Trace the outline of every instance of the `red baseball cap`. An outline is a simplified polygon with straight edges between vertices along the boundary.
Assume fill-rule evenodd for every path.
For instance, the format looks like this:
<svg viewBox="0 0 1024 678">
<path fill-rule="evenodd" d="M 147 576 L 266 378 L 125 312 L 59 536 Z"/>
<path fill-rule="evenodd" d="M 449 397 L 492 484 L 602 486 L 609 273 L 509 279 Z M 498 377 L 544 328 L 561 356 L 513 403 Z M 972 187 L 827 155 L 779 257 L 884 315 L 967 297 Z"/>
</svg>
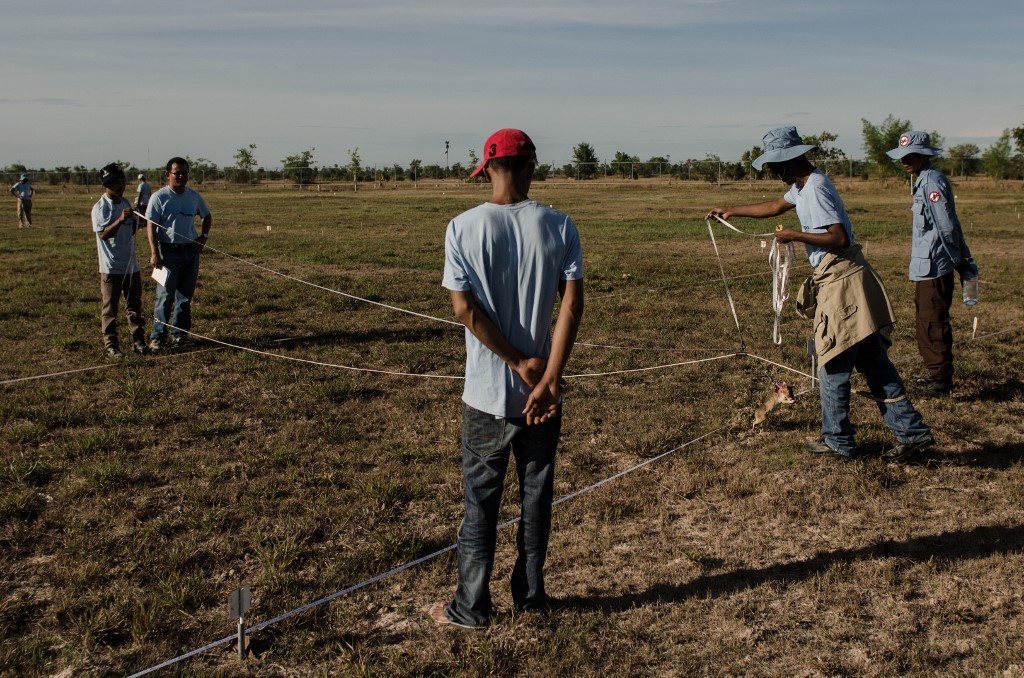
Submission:
<svg viewBox="0 0 1024 678">
<path fill-rule="evenodd" d="M 472 173 L 471 177 L 479 176 L 490 159 L 505 157 L 526 157 L 536 160 L 536 147 L 528 135 L 519 129 L 506 128 L 497 131 L 488 137 L 483 148 L 483 160 Z"/>
</svg>

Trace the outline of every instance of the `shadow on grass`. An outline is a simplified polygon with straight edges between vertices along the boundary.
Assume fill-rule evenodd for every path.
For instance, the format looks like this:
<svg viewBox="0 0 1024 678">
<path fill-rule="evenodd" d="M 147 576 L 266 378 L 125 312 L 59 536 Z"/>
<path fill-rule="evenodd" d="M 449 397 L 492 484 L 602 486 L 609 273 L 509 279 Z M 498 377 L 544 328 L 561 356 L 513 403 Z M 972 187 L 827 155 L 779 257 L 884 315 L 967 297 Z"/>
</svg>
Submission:
<svg viewBox="0 0 1024 678">
<path fill-rule="evenodd" d="M 930 455 L 928 462 L 946 466 L 964 466 L 995 469 L 1005 469 L 1020 463 L 1024 458 L 1024 444 L 1018 443 L 1008 443 L 1004 444 L 985 444 L 975 450 L 964 453 L 947 453 L 936 451 Z"/>
<path fill-rule="evenodd" d="M 1018 379 L 1014 378 L 1010 378 L 1002 383 L 994 383 L 994 380 L 985 387 L 978 390 L 969 400 L 1002 403 L 1011 401 L 1024 395 L 1024 383 Z"/>
<path fill-rule="evenodd" d="M 675 601 L 725 595 L 772 582 L 785 586 L 793 582 L 805 580 L 827 571 L 836 564 L 847 564 L 867 559 L 890 558 L 908 559 L 915 562 L 964 560 L 985 558 L 991 555 L 1024 552 L 1024 525 L 1002 526 L 992 525 L 965 531 L 954 531 L 922 536 L 902 541 L 887 540 L 862 548 L 829 551 L 804 560 L 757 569 L 742 569 L 711 575 L 702 576 L 682 585 L 657 584 L 642 593 L 587 597 L 570 597 L 560 600 L 565 608 L 583 610 L 624 611 L 644 604 Z"/>
</svg>

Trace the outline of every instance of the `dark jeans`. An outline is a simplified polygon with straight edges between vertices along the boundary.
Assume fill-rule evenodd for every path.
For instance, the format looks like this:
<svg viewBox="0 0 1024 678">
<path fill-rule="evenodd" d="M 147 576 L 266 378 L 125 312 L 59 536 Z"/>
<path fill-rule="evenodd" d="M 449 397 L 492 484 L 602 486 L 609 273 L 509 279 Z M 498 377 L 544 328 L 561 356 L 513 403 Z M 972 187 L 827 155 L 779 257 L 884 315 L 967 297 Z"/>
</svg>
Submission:
<svg viewBox="0 0 1024 678">
<path fill-rule="evenodd" d="M 520 611 L 542 606 L 549 601 L 544 589 L 543 571 L 550 531 L 553 491 L 555 453 L 561 429 L 561 413 L 544 424 L 527 426 L 524 418 L 503 418 L 481 412 L 463 403 L 462 434 L 462 456 L 465 516 L 459 530 L 458 541 L 458 583 L 455 598 L 444 610 L 453 621 L 469 625 L 487 625 L 492 609 L 489 582 L 493 570 L 499 509 L 510 453 L 514 456 L 521 504 L 521 515 L 517 535 L 518 556 L 511 577 L 511 591 L 514 603 Z"/>
<path fill-rule="evenodd" d="M 919 352 L 931 377 L 942 382 L 953 377 L 953 339 L 950 318 L 950 312 L 955 284 L 953 272 L 938 278 L 915 282 L 916 336 Z"/>
<path fill-rule="evenodd" d="M 171 331 L 172 336 L 184 336 L 183 330 L 190 330 L 192 326 L 190 306 L 197 282 L 199 265 L 199 254 L 195 245 L 173 246 L 160 242 L 159 247 L 160 257 L 168 273 L 165 287 L 157 284 L 154 309 L 154 321 L 151 338 L 162 339 L 167 331 L 167 322 L 173 306 L 173 315 L 169 323 L 177 329 Z"/>
<path fill-rule="evenodd" d="M 133 340 L 142 340 L 144 336 L 144 322 L 141 309 L 141 295 L 142 285 L 140 272 L 126 275 L 100 273 L 100 288 L 102 301 L 101 316 L 101 330 L 105 348 L 119 348 L 116 318 L 118 313 L 119 298 L 124 297 L 128 324 Z"/>
</svg>

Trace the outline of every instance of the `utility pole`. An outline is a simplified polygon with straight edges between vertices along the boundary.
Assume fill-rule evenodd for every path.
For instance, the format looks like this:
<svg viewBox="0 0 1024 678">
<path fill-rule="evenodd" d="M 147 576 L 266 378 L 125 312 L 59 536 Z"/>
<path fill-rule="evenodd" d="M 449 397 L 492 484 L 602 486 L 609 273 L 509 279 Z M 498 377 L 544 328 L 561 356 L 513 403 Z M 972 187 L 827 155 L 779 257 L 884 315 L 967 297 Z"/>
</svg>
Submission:
<svg viewBox="0 0 1024 678">
<path fill-rule="evenodd" d="M 448 178 L 449 172 L 449 146 L 450 142 L 447 140 L 443 143 L 445 143 L 445 164 L 446 162 L 445 169 L 445 178 Z"/>
</svg>

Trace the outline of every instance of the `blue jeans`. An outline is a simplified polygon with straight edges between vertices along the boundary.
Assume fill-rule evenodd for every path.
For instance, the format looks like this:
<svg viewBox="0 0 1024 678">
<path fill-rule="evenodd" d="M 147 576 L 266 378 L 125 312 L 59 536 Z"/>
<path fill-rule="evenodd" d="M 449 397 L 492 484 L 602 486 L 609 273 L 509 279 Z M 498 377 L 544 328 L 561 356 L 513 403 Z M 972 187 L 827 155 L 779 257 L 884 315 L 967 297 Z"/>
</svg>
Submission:
<svg viewBox="0 0 1024 678">
<path fill-rule="evenodd" d="M 458 533 L 458 582 L 455 598 L 445 609 L 446 615 L 454 621 L 469 625 L 487 625 L 492 609 L 489 582 L 493 570 L 499 509 L 510 453 L 514 455 L 521 503 L 521 519 L 518 525 L 517 540 L 518 555 L 511 577 L 511 591 L 514 604 L 521 610 L 543 607 L 549 599 L 544 589 L 543 570 L 550 532 L 553 492 L 555 454 L 561 427 L 561 413 L 544 424 L 527 426 L 524 418 L 504 418 L 484 413 L 463 403 L 462 434 L 462 455 L 465 515 Z"/>
<path fill-rule="evenodd" d="M 819 388 L 822 411 L 822 437 L 832 449 L 843 452 L 853 452 L 856 448 L 854 440 L 855 431 L 849 417 L 852 371 L 856 370 L 865 376 L 868 386 L 887 425 L 896 435 L 899 442 L 916 441 L 932 433 L 910 401 L 903 383 L 895 367 L 890 360 L 881 336 L 876 332 L 834 358 L 819 369 Z"/>
<path fill-rule="evenodd" d="M 170 331 L 173 336 L 184 336 L 183 330 L 188 330 L 192 327 L 190 306 L 197 282 L 199 266 L 199 253 L 194 245 L 176 247 L 160 242 L 159 247 L 160 257 L 168 274 L 165 286 L 157 285 L 154 308 L 154 323 L 150 339 L 162 339 L 167 331 L 167 320 L 173 305 L 174 309 L 170 324 L 179 329 Z"/>
</svg>

